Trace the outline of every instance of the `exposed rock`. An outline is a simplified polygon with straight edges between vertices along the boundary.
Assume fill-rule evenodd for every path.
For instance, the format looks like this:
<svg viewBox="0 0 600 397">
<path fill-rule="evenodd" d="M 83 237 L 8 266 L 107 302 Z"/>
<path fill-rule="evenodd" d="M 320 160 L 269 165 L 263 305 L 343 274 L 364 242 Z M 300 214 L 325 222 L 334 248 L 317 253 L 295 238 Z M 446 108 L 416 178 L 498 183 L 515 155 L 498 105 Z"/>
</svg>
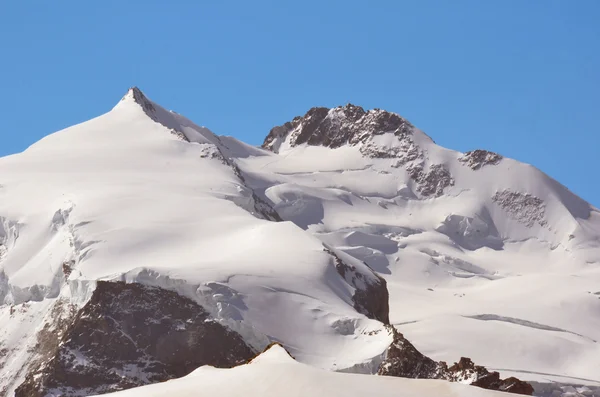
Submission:
<svg viewBox="0 0 600 397">
<path fill-rule="evenodd" d="M 8 356 L 9 350 L 1 345 L 0 346 L 0 369 L 1 371 L 5 364 L 4 359 Z"/>
<path fill-rule="evenodd" d="M 208 143 L 200 143 L 198 145 L 200 149 L 200 158 L 215 159 L 219 160 L 223 164 L 229 165 L 229 162 L 226 161 L 224 156 L 220 149 L 216 145 Z"/>
<path fill-rule="evenodd" d="M 406 168 L 412 179 L 417 183 L 417 191 L 424 197 L 432 196 L 437 197 L 441 196 L 446 188 L 454 185 L 454 180 L 448 170 L 442 165 L 438 164 L 434 164 L 429 167 L 429 169 L 426 173 L 421 165 Z"/>
<path fill-rule="evenodd" d="M 385 324 L 389 324 L 389 296 L 385 279 L 378 275 L 369 268 L 369 274 L 365 275 L 357 270 L 355 266 L 346 263 L 330 249 L 326 247 L 325 251 L 333 257 L 337 272 L 351 285 L 355 288 L 355 292 L 353 296 L 354 308 L 359 312 L 369 317 L 380 321 Z"/>
<path fill-rule="evenodd" d="M 171 133 L 179 139 L 186 142 L 190 142 L 190 141 L 184 132 L 172 127 L 172 126 L 164 123 L 158 116 L 156 107 L 153 104 L 143 93 L 138 87 L 131 87 L 125 96 L 120 101 L 132 100 L 139 105 L 147 116 L 154 121 L 162 125 L 168 129 Z"/>
<path fill-rule="evenodd" d="M 444 365 L 437 362 L 421 354 L 395 327 L 391 326 L 386 327 L 393 337 L 393 341 L 386 351 L 386 358 L 381 364 L 377 373 L 379 375 L 413 378 L 432 379 L 444 379 Z"/>
<path fill-rule="evenodd" d="M 8 357 L 10 353 L 10 350 L 0 345 L 0 371 L 2 371 L 6 364 L 8 360 Z M 8 391 L 8 386 L 4 385 L 0 385 L 0 395 L 4 396 L 7 395 Z"/>
<path fill-rule="evenodd" d="M 31 357 L 27 365 L 19 370 L 16 378 L 27 375 L 25 378 L 25 384 L 41 368 L 53 359 L 56 355 L 60 347 L 60 344 L 77 314 L 78 307 L 70 303 L 68 299 L 60 298 L 52 305 L 49 318 L 52 320 L 43 322 L 42 328 L 37 333 L 34 347 L 30 345 L 27 349 L 27 354 Z M 29 303 L 24 303 L 15 307 L 11 306 L 11 319 L 14 315 L 21 316 L 29 311 Z M 31 387 L 25 386 L 21 395 L 30 395 L 34 397 L 38 395 Z M 15 349 L 14 353 L 9 351 L 9 359 L 12 354 L 19 354 L 19 349 Z M 6 387 L 16 386 L 9 383 Z"/>
<path fill-rule="evenodd" d="M 525 194 L 508 190 L 497 192 L 491 199 L 507 212 L 510 217 L 524 224 L 528 227 L 532 227 L 537 223 L 541 226 L 546 226 L 547 222 L 545 219 L 545 204 L 543 200 L 530 194 Z"/>
<path fill-rule="evenodd" d="M 303 117 L 296 117 L 290 122 L 272 129 L 264 141 L 262 147 L 277 153 L 282 142 L 289 137 L 289 144 L 294 147 L 305 143 L 315 146 L 324 146 L 332 148 L 336 148 L 346 144 L 354 145 L 367 142 L 370 137 L 388 132 L 394 133 L 400 140 L 409 140 L 414 127 L 406 120 L 396 114 L 377 109 L 366 111 L 361 107 L 350 104 L 330 109 L 322 107 L 311 108 Z M 362 153 L 371 157 L 395 157 L 398 153 L 391 153 L 377 149 L 372 144 Z"/>
<path fill-rule="evenodd" d="M 487 389 L 527 395 L 533 395 L 533 387 L 528 383 L 513 377 L 502 380 L 497 372 L 490 372 L 482 366 L 477 366 L 468 358 L 463 357 L 456 363 L 449 368 L 445 362 L 437 362 L 423 355 L 398 331 L 392 326 L 388 324 L 387 328 L 393 337 L 393 341 L 386 351 L 386 357 L 379 367 L 378 375 L 392 376 L 412 378 L 437 379 L 444 379 L 449 381 L 465 383 Z"/>
<path fill-rule="evenodd" d="M 71 260 L 67 262 L 63 262 L 62 266 L 62 270 L 64 277 L 65 280 L 69 278 L 69 277 L 72 272 L 73 267 L 75 266 L 75 261 L 73 260 Z"/>
<path fill-rule="evenodd" d="M 424 158 L 423 152 L 414 142 L 410 134 L 401 134 L 395 136 L 398 138 L 396 143 L 393 146 L 377 144 L 373 139 L 368 138 L 362 142 L 359 150 L 364 156 L 372 158 L 393 158 L 397 160 L 390 166 L 397 168 L 405 165 L 411 162 L 421 162 Z"/>
<path fill-rule="evenodd" d="M 530 384 L 513 377 L 501 379 L 497 371 L 490 372 L 482 366 L 475 365 L 470 358 L 462 357 L 459 361 L 450 367 L 447 372 L 446 379 L 458 382 L 463 382 L 470 379 L 472 385 L 487 389 L 503 391 L 517 394 L 532 395 L 534 390 Z"/>
<path fill-rule="evenodd" d="M 151 102 L 149 101 L 138 87 L 131 87 L 127 95 L 131 95 L 132 99 L 141 106 L 144 111 L 150 116 L 155 112 L 155 108 Z"/>
<path fill-rule="evenodd" d="M 194 302 L 173 292 L 158 288 L 120 282 L 100 282 L 89 301 L 74 317 L 71 323 L 61 325 L 61 333 L 46 336 L 38 334 L 40 348 L 47 350 L 46 359 L 39 360 L 32 365 L 24 382 L 16 390 L 15 397 L 39 397 L 51 395 L 71 396 L 104 393 L 183 376 L 202 365 L 210 365 L 218 367 L 231 367 L 244 362 L 254 356 L 254 351 L 246 345 L 241 336 L 209 318 L 205 310 Z"/>
<path fill-rule="evenodd" d="M 487 165 L 495 165 L 499 163 L 503 158 L 502 156 L 496 153 L 484 150 L 477 149 L 477 150 L 470 151 L 465 153 L 458 159 L 462 164 L 467 166 L 474 170 L 477 170 Z"/>
</svg>

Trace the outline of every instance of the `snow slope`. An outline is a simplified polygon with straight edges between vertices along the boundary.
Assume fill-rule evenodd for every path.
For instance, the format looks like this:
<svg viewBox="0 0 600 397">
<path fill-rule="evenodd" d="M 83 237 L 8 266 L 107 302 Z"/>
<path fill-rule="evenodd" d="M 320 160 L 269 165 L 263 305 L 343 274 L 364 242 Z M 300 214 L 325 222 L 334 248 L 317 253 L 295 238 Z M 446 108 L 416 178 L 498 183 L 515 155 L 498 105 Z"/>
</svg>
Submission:
<svg viewBox="0 0 600 397">
<path fill-rule="evenodd" d="M 366 138 L 361 128 L 352 136 L 353 124 L 364 128 L 377 123 L 379 110 L 367 112 L 358 119 L 355 106 L 327 110 L 317 128 L 313 110 L 287 126 L 284 134 L 275 128 L 264 144 L 277 154 L 239 159 L 240 167 L 252 175 L 256 190 L 262 189 L 283 219 L 289 219 L 329 244 L 367 263 L 386 278 L 390 295 L 390 320 L 424 353 L 435 359 L 452 362 L 462 355 L 501 373 L 531 380 L 600 384 L 600 212 L 534 167 L 484 151 L 461 153 L 440 147 L 421 131 L 402 123 L 396 131 L 376 131 Z M 330 140 L 336 133 L 347 134 L 345 142 Z"/>
<path fill-rule="evenodd" d="M 269 221 L 260 211 L 262 207 L 235 167 L 226 160 L 222 152 L 227 150 L 214 134 L 147 100 L 138 90 L 134 89 L 111 111 L 97 118 L 46 137 L 20 154 L 0 159 L 0 303 L 0 342 L 5 358 L 0 376 L 0 389 L 10 393 L 22 380 L 37 343 L 36 334 L 54 319 L 51 306 L 62 300 L 81 305 L 89 298 L 97 280 L 121 280 L 172 289 L 199 303 L 224 324 L 239 332 L 250 345 L 260 352 L 271 340 L 283 342 L 301 361 L 325 368 L 347 368 L 381 354 L 391 341 L 381 323 L 355 311 L 353 299 L 355 289 L 337 273 L 333 256 L 325 252 L 322 242 L 291 223 Z M 363 264 L 350 258 L 367 283 L 376 276 Z"/>
<path fill-rule="evenodd" d="M 441 397 L 452 396 L 471 397 L 502 396 L 506 393 L 495 392 L 465 385 L 435 380 L 415 380 L 399 378 L 337 373 L 315 368 L 295 361 L 282 347 L 274 346 L 256 358 L 251 363 L 230 369 L 218 369 L 207 366 L 202 367 L 186 377 L 171 381 L 107 395 L 117 397 L 192 397 L 203 395 L 263 397 L 280 396 L 313 396 L 344 397 L 375 395 L 385 397 Z"/>
</svg>

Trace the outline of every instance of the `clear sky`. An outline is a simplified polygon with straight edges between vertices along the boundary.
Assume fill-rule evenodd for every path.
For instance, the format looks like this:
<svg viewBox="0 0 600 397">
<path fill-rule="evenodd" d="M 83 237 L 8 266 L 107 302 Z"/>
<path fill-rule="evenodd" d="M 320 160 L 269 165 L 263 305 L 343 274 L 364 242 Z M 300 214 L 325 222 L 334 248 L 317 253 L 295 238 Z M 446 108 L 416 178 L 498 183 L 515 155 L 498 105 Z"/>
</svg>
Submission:
<svg viewBox="0 0 600 397">
<path fill-rule="evenodd" d="M 438 0 L 393 0 L 213 1 L 191 0 L 0 1 L 0 156 L 21 151 L 44 135 L 108 111 L 132 85 L 138 85 L 151 99 L 223 135 L 230 135 L 258 145 L 271 128 L 305 112 L 312 106 L 335 106 L 350 102 L 368 108 L 378 107 L 401 114 L 443 146 L 462 151 L 483 147 L 537 166 L 595 205 L 600 207 L 600 0 Z"/>
</svg>

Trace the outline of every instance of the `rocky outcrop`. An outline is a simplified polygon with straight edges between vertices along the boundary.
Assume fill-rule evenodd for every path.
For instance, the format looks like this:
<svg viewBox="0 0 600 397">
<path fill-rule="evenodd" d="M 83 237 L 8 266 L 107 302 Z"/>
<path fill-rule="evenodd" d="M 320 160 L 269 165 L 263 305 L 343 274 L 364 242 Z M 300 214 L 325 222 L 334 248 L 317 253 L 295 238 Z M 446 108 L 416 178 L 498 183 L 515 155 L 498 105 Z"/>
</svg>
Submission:
<svg viewBox="0 0 600 397">
<path fill-rule="evenodd" d="M 445 362 L 437 362 L 420 353 L 403 335 L 392 326 L 388 325 L 388 329 L 394 340 L 386 352 L 386 357 L 379 367 L 378 375 L 430 379 L 443 379 L 448 381 L 465 383 L 487 389 L 526 395 L 533 395 L 533 388 L 530 384 L 513 377 L 501 379 L 498 372 L 490 372 L 482 366 L 477 366 L 468 358 L 463 357 L 456 363 L 449 368 Z"/>
<path fill-rule="evenodd" d="M 98 394 L 166 380 L 183 376 L 202 365 L 210 365 L 218 367 L 231 367 L 244 362 L 256 353 L 242 340 L 241 336 L 213 320 L 204 309 L 194 302 L 174 292 L 159 288 L 120 282 L 100 282 L 87 304 L 60 327 L 62 331 L 55 335 L 38 335 L 38 348 L 45 352 L 42 358 L 33 363 L 24 382 L 16 389 L 15 397 L 39 397 L 51 395 L 67 396 Z"/>
<path fill-rule="evenodd" d="M 475 365 L 471 359 L 462 356 L 459 362 L 446 369 L 446 379 L 458 382 L 470 381 L 470 384 L 476 386 L 487 389 L 526 395 L 532 395 L 534 390 L 531 384 L 520 380 L 514 377 L 510 377 L 505 379 L 501 379 L 499 373 L 495 371 L 491 372 L 481 366 Z"/>
<path fill-rule="evenodd" d="M 478 149 L 471 151 L 465 153 L 458 159 L 462 164 L 467 166 L 474 170 L 477 170 L 487 165 L 495 165 L 499 163 L 503 158 L 502 156 L 496 153 L 485 150 Z"/>
<path fill-rule="evenodd" d="M 345 262 L 329 248 L 325 247 L 325 251 L 332 256 L 335 263 L 335 268 L 340 276 L 356 290 L 353 296 L 354 307 L 357 311 L 369 317 L 380 321 L 385 324 L 389 324 L 389 296 L 385 279 L 373 272 L 366 264 L 364 265 L 369 271 L 365 274 L 357 269 L 356 267 Z"/>
<path fill-rule="evenodd" d="M 443 365 L 423 355 L 398 331 L 393 326 L 389 325 L 387 329 L 392 334 L 393 340 L 392 344 L 387 348 L 385 360 L 381 363 L 377 374 L 380 375 L 411 378 L 434 379 L 443 379 Z"/>
<path fill-rule="evenodd" d="M 546 226 L 545 214 L 546 206 L 543 200 L 530 194 L 525 194 L 508 190 L 504 190 L 500 192 L 496 192 L 492 199 L 499 206 L 512 218 L 528 227 L 533 227 L 536 223 L 542 226 Z"/>
<path fill-rule="evenodd" d="M 277 153 L 282 142 L 289 137 L 289 145 L 294 146 L 305 144 L 335 148 L 347 144 L 354 145 L 367 142 L 372 136 L 390 132 L 402 139 L 409 139 L 414 127 L 406 120 L 396 114 L 377 109 L 365 111 L 362 107 L 350 104 L 334 108 L 317 107 L 310 109 L 303 117 L 297 117 L 281 126 L 274 127 L 267 136 L 262 147 Z M 394 157 L 391 153 L 379 151 L 373 149 L 363 153 L 375 157 Z"/>
<path fill-rule="evenodd" d="M 417 191 L 421 196 L 426 197 L 432 196 L 437 197 L 441 196 L 446 188 L 454 185 L 454 180 L 451 174 L 443 165 L 437 164 L 431 165 L 427 171 L 424 170 L 421 164 L 410 167 L 408 167 L 407 170 L 412 179 L 416 182 L 417 187 Z"/>
</svg>

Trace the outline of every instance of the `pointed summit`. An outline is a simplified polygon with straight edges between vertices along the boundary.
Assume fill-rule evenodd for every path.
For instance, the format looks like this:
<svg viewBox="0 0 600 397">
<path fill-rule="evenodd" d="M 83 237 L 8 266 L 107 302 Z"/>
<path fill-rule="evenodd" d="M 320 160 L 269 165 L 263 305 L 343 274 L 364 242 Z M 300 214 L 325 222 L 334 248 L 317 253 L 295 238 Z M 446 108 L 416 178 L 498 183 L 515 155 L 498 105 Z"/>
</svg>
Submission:
<svg viewBox="0 0 600 397">
<path fill-rule="evenodd" d="M 119 103 L 120 104 L 123 102 L 132 102 L 136 103 L 142 107 L 142 108 L 147 114 L 155 112 L 155 106 L 144 94 L 137 86 L 132 86 L 134 87 L 129 88 L 128 92 L 124 95 Z"/>
<path fill-rule="evenodd" d="M 204 127 L 198 126 L 186 118 L 172 111 L 165 109 L 159 104 L 150 100 L 137 86 L 132 86 L 113 109 L 119 112 L 123 111 L 135 117 L 141 116 L 139 110 L 141 109 L 144 115 L 153 121 L 160 124 L 166 128 L 174 135 L 183 141 L 201 143 L 212 143 L 218 146 L 219 140 L 211 131 Z"/>
<path fill-rule="evenodd" d="M 271 364 L 296 362 L 293 356 L 286 350 L 284 346 L 277 342 L 274 342 L 267 346 L 263 351 L 255 357 L 248 362 L 251 363 L 271 363 Z"/>
</svg>

